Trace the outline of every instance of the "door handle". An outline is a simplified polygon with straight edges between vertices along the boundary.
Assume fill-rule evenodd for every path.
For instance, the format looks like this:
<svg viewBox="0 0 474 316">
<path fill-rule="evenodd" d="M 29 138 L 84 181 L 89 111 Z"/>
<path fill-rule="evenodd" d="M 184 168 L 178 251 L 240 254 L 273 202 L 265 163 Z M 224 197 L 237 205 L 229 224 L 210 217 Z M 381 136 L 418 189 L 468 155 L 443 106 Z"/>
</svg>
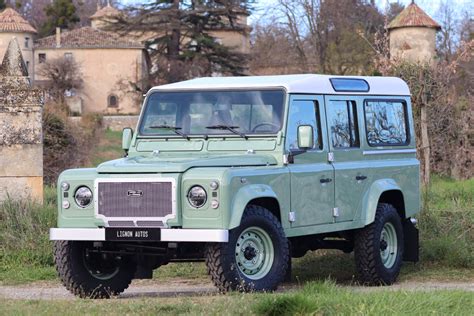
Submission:
<svg viewBox="0 0 474 316">
<path fill-rule="evenodd" d="M 367 179 L 367 176 L 362 175 L 358 175 L 357 177 L 356 175 L 356 180 L 359 181 L 361 181 Z"/>
<path fill-rule="evenodd" d="M 323 183 L 328 183 L 332 181 L 332 179 L 328 178 L 322 178 L 321 180 L 320 178 L 320 183 L 325 184 Z"/>
</svg>

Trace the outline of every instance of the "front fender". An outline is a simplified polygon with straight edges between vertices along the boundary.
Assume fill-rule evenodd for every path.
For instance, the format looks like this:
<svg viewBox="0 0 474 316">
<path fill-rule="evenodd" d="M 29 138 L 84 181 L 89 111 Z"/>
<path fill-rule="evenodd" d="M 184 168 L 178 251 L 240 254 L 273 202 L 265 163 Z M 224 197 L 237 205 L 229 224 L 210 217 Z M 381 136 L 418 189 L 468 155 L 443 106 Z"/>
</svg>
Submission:
<svg viewBox="0 0 474 316">
<path fill-rule="evenodd" d="M 369 189 L 364 196 L 363 199 L 361 213 L 361 220 L 364 224 L 364 226 L 371 224 L 375 220 L 375 216 L 377 205 L 381 195 L 386 191 L 395 190 L 401 191 L 401 190 L 397 183 L 392 179 L 380 179 L 371 184 Z"/>
<path fill-rule="evenodd" d="M 237 228 L 240 224 L 243 213 L 248 203 L 253 200 L 257 198 L 273 198 L 277 199 L 277 195 L 270 186 L 262 184 L 253 184 L 240 188 L 234 196 L 231 206 L 231 213 L 229 223 L 229 229 Z"/>
</svg>

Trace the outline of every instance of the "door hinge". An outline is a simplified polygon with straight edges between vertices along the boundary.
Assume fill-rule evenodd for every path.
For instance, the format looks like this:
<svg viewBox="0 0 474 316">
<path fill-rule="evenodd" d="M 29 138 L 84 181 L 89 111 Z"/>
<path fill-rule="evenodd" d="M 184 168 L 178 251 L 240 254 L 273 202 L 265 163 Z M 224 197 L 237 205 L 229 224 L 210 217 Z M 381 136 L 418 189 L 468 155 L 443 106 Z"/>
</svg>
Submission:
<svg viewBox="0 0 474 316">
<path fill-rule="evenodd" d="M 328 162 L 334 162 L 334 152 L 328 152 Z"/>
<path fill-rule="evenodd" d="M 339 214 L 339 209 L 340 208 L 337 207 L 333 208 L 333 217 L 339 217 L 340 213 Z"/>
<path fill-rule="evenodd" d="M 293 212 L 289 212 L 288 217 L 289 222 L 295 222 L 296 218 L 296 216 L 295 212 L 291 211 Z"/>
</svg>

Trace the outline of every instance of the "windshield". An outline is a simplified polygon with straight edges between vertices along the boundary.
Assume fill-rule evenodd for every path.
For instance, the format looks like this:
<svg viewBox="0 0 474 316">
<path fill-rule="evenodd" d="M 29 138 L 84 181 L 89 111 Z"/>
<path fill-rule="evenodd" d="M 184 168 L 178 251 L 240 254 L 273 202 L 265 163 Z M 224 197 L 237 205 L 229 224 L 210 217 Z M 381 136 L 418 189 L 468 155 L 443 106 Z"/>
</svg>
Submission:
<svg viewBox="0 0 474 316">
<path fill-rule="evenodd" d="M 186 137 L 190 135 L 233 135 L 245 137 L 249 134 L 276 134 L 281 128 L 283 119 L 284 99 L 284 92 L 280 90 L 256 90 L 252 91 L 203 91 L 181 92 L 155 92 L 148 97 L 144 112 L 139 129 L 140 135 L 180 135 Z"/>
</svg>

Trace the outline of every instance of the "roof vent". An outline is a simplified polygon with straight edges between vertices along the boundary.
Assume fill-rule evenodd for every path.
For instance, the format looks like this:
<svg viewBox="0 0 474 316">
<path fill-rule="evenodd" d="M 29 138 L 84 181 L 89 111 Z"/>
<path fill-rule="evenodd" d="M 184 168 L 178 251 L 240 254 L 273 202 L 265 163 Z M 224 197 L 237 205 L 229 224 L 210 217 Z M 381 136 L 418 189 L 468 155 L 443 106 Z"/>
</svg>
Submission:
<svg viewBox="0 0 474 316">
<path fill-rule="evenodd" d="M 333 88 L 336 92 L 369 92 L 370 88 L 368 83 L 367 81 L 363 79 L 349 78 L 331 78 L 330 81 Z"/>
</svg>

